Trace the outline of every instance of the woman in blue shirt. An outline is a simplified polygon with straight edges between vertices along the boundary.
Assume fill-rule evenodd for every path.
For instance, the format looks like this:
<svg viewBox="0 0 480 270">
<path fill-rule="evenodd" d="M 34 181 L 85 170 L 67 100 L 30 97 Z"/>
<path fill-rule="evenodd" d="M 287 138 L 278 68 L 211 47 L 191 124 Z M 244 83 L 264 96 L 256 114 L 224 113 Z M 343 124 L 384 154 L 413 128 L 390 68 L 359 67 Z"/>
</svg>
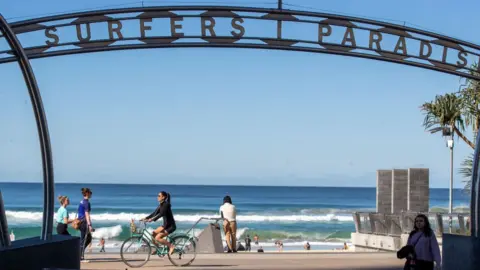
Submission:
<svg viewBox="0 0 480 270">
<path fill-rule="evenodd" d="M 84 255 L 86 247 L 88 247 L 92 240 L 91 233 L 95 231 L 92 225 L 90 213 L 91 211 L 91 206 L 89 200 L 92 195 L 92 191 L 88 188 L 82 188 L 81 191 L 83 196 L 83 200 L 81 200 L 78 210 L 78 214 L 77 218 L 81 221 L 79 227 L 81 235 L 80 247 L 81 251 L 81 260 L 85 262 Z"/>
<path fill-rule="evenodd" d="M 57 212 L 56 218 L 57 224 L 57 234 L 66 235 L 70 235 L 67 229 L 68 229 L 68 224 L 72 223 L 73 220 L 69 220 L 69 217 L 67 209 L 66 209 L 70 202 L 69 203 L 69 198 L 66 196 L 59 196 L 58 199 L 61 205 Z"/>
</svg>

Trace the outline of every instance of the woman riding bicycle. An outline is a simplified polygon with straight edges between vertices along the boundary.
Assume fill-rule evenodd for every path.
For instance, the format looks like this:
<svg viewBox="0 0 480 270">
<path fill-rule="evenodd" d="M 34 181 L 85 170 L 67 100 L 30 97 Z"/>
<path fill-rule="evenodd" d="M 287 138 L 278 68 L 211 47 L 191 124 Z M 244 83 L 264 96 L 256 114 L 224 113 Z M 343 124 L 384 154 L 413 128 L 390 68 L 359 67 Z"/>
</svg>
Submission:
<svg viewBox="0 0 480 270">
<path fill-rule="evenodd" d="M 174 245 L 170 243 L 164 238 L 176 230 L 176 226 L 175 222 L 171 208 L 170 199 L 170 194 L 162 190 L 158 195 L 158 200 L 160 204 L 153 213 L 146 217 L 140 220 L 147 222 L 157 221 L 161 217 L 163 217 L 163 225 L 154 230 L 152 234 L 155 240 L 161 244 L 166 245 L 169 249 L 169 253 L 171 256 L 174 250 Z"/>
</svg>

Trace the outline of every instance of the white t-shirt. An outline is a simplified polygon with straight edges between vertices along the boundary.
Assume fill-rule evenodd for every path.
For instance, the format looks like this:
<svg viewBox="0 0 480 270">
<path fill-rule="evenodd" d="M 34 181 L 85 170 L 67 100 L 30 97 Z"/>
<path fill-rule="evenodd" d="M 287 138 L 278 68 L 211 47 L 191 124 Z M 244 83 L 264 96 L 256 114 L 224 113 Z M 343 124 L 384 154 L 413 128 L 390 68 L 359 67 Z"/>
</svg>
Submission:
<svg viewBox="0 0 480 270">
<path fill-rule="evenodd" d="M 223 211 L 223 217 L 229 221 L 236 221 L 236 210 L 235 206 L 229 203 L 224 203 L 220 208 L 220 215 L 221 215 Z"/>
</svg>

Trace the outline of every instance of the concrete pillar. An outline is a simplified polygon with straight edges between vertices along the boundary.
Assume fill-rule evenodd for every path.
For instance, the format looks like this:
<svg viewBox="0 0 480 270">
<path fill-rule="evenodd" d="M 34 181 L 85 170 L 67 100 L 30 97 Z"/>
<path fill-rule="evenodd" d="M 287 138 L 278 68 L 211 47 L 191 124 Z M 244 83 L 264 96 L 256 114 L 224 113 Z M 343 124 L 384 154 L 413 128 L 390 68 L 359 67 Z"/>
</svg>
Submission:
<svg viewBox="0 0 480 270">
<path fill-rule="evenodd" d="M 408 207 L 408 170 L 404 169 L 393 169 L 392 172 L 391 205 L 391 213 L 399 213 L 403 211 L 407 211 Z"/>
<path fill-rule="evenodd" d="M 199 234 L 196 247 L 196 253 L 224 253 L 220 227 L 218 224 L 208 224 L 204 230 Z"/>
<path fill-rule="evenodd" d="M 377 179 L 376 202 L 376 212 L 381 213 L 390 213 L 392 208 L 391 206 L 392 200 L 391 196 L 392 188 L 392 170 L 377 170 Z"/>
<path fill-rule="evenodd" d="M 429 212 L 429 168 L 409 168 L 408 171 L 408 198 L 407 200 L 408 204 L 407 208 L 409 211 L 420 212 Z"/>
</svg>

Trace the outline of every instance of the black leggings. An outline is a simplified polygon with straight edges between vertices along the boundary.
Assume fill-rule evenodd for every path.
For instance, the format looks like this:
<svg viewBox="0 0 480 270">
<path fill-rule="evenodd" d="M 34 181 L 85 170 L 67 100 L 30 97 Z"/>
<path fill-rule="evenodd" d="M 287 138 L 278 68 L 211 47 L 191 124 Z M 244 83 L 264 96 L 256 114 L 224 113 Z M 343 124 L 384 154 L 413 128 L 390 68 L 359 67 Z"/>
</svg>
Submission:
<svg viewBox="0 0 480 270">
<path fill-rule="evenodd" d="M 416 268 L 414 269 L 421 270 L 434 270 L 434 262 L 430 261 L 416 260 Z M 404 268 L 406 270 L 411 268 L 406 264 Z"/>
<path fill-rule="evenodd" d="M 68 227 L 68 225 L 67 224 L 59 223 L 57 225 L 57 234 L 62 235 L 70 235 L 67 229 Z"/>
<path fill-rule="evenodd" d="M 434 263 L 433 261 L 429 261 L 417 260 L 416 263 L 416 269 L 421 270 L 434 270 Z"/>
<path fill-rule="evenodd" d="M 92 240 L 92 237 L 88 227 L 87 222 L 86 220 L 82 220 L 80 227 L 81 238 L 80 239 L 80 245 L 81 257 L 82 261 L 84 258 L 84 254 L 87 247 L 88 247 Z"/>
</svg>

